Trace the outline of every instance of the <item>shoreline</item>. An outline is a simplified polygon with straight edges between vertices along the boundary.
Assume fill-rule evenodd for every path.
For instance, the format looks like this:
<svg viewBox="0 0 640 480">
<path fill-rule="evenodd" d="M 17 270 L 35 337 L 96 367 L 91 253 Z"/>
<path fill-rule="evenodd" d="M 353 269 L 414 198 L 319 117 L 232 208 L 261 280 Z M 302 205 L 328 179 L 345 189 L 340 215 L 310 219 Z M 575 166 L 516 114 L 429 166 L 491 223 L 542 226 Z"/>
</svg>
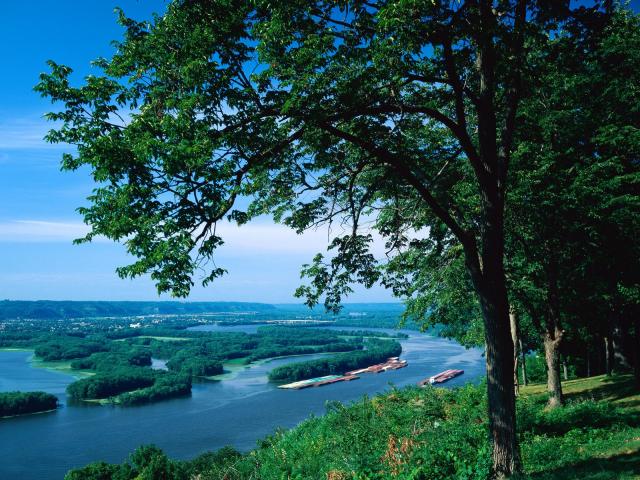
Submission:
<svg viewBox="0 0 640 480">
<path fill-rule="evenodd" d="M 31 415 L 35 415 L 47 413 L 55 412 L 58 410 L 58 406 L 57 408 L 41 411 L 24 413 L 13 415 L 4 416 L 0 416 L 0 420 L 27 416 Z"/>
</svg>

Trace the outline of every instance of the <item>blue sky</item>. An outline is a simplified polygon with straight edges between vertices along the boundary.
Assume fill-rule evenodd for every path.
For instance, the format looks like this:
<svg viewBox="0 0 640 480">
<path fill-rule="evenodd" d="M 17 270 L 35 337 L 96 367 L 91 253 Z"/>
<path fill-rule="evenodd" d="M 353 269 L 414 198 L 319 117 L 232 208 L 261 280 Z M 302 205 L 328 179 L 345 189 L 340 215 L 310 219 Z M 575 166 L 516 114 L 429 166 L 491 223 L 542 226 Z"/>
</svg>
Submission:
<svg viewBox="0 0 640 480">
<path fill-rule="evenodd" d="M 152 12 L 162 12 L 168 3 L 163 0 L 33 0 L 26 2 L 10 0 L 3 3 L 0 33 L 0 56 L 3 62 L 3 73 L 0 77 L 0 299 L 89 299 L 154 300 L 158 298 L 154 285 L 148 278 L 122 280 L 113 272 L 117 266 L 126 264 L 129 260 L 122 246 L 108 241 L 98 241 L 89 245 L 75 246 L 70 243 L 86 230 L 75 210 L 92 190 L 92 183 L 87 171 L 64 173 L 59 172 L 59 160 L 64 147 L 47 145 L 42 138 L 49 127 L 41 116 L 51 108 L 48 100 L 40 98 L 32 89 L 49 59 L 71 66 L 78 78 L 92 72 L 89 62 L 99 56 L 109 56 L 112 52 L 111 41 L 120 38 L 121 30 L 115 21 L 114 6 L 122 7 L 129 16 L 139 19 L 148 18 Z M 226 243 L 216 261 L 230 273 L 206 289 L 195 288 L 189 300 L 227 300 L 277 302 L 300 302 L 291 295 L 299 283 L 299 268 L 326 245 L 326 232 L 313 232 L 301 238 L 291 231 L 266 221 L 239 229 L 227 228 Z M 382 289 L 359 290 L 349 301 L 389 301 L 392 297 Z"/>
<path fill-rule="evenodd" d="M 168 3 L 164 0 L 8 0 L 3 2 L 0 24 L 0 57 L 4 65 L 0 81 L 0 298 L 17 299 L 88 299 L 153 300 L 159 298 L 150 279 L 121 280 L 115 274 L 113 269 L 129 261 L 122 246 L 101 240 L 89 245 L 75 246 L 70 243 L 86 230 L 76 210 L 93 188 L 87 170 L 64 174 L 59 171 L 59 160 L 64 147 L 47 145 L 42 139 L 48 128 L 41 115 L 50 109 L 50 103 L 32 91 L 48 59 L 72 66 L 78 77 L 91 73 L 90 60 L 112 54 L 111 40 L 120 38 L 121 30 L 115 21 L 114 6 L 120 6 L 133 18 L 148 18 L 152 12 L 162 12 Z M 224 300 L 276 302 L 281 303 L 298 301 L 291 296 L 299 281 L 299 267 L 326 246 L 326 232 L 313 232 L 301 238 L 280 226 L 265 222 L 239 229 L 227 228 L 226 242 L 216 262 L 229 270 L 229 274 L 206 289 L 195 287 L 190 300 Z M 379 288 L 370 290 L 358 289 L 349 301 L 391 301 L 390 294 Z"/>
</svg>

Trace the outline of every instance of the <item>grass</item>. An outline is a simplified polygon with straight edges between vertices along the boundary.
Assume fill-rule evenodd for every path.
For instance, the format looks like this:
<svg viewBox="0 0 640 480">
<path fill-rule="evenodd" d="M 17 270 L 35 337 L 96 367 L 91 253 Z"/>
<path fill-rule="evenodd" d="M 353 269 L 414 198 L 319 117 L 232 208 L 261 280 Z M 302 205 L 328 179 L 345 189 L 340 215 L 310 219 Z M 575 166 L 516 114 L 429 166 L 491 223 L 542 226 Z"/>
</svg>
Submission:
<svg viewBox="0 0 640 480">
<path fill-rule="evenodd" d="M 563 382 L 566 404 L 563 408 L 553 411 L 540 411 L 536 420 L 539 426 L 523 432 L 522 453 L 528 478 L 539 480 L 621 480 L 640 479 L 640 394 L 630 374 L 611 377 L 600 376 Z M 519 403 L 545 402 L 545 385 L 534 385 L 522 388 L 523 399 Z"/>
<path fill-rule="evenodd" d="M 37 359 L 35 357 L 31 359 L 31 365 L 36 368 L 41 368 L 71 375 L 77 378 L 83 378 L 94 375 L 95 372 L 87 370 L 77 370 L 71 368 L 71 360 L 61 361 L 45 361 Z"/>
</svg>

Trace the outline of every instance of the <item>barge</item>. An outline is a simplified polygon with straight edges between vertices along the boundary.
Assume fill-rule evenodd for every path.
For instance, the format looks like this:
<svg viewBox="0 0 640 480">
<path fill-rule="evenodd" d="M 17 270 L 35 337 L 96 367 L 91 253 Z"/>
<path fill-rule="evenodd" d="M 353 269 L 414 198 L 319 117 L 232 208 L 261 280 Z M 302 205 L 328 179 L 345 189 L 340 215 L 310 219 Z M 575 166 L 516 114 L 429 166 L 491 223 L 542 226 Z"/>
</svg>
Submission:
<svg viewBox="0 0 640 480">
<path fill-rule="evenodd" d="M 368 367 L 347 372 L 345 375 L 357 375 L 365 373 L 379 373 L 384 372 L 390 370 L 395 370 L 406 367 L 408 364 L 406 360 L 400 360 L 399 357 L 391 357 L 385 362 L 380 364 L 376 364 Z"/>
<path fill-rule="evenodd" d="M 316 387 L 339 382 L 344 381 L 349 381 L 358 379 L 359 377 L 355 375 L 330 375 L 308 379 L 295 382 L 278 386 L 278 388 L 285 389 L 293 389 L 297 390 L 312 387 Z"/>
<path fill-rule="evenodd" d="M 432 385 L 436 384 L 440 384 L 452 379 L 463 374 L 465 370 L 453 369 L 449 369 L 435 375 L 427 378 L 418 382 L 418 386 L 424 387 L 428 384 Z"/>
</svg>

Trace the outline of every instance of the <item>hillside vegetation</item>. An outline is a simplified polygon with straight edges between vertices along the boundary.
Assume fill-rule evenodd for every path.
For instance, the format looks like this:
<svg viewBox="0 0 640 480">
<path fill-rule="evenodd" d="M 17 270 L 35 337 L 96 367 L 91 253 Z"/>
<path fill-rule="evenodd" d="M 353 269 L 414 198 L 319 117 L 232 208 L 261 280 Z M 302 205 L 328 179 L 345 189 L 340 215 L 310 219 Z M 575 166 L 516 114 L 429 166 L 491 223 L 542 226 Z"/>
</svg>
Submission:
<svg viewBox="0 0 640 480">
<path fill-rule="evenodd" d="M 255 450 L 243 455 L 229 447 L 187 462 L 173 461 L 155 446 L 140 447 L 123 466 L 96 463 L 69 473 L 65 480 L 151 479 L 160 478 L 180 480 L 197 478 L 201 480 L 298 479 L 486 479 L 490 468 L 485 387 L 469 385 L 459 389 L 425 388 L 404 388 L 371 398 L 366 397 L 352 405 L 330 404 L 326 416 L 308 419 L 293 430 L 281 431 L 263 440 Z M 525 387 L 518 401 L 519 433 L 526 478 L 544 480 L 599 479 L 640 479 L 640 397 L 630 376 L 605 377 L 600 376 L 566 382 L 567 405 L 551 411 L 545 408 L 547 396 L 542 385 Z"/>
<path fill-rule="evenodd" d="M 57 301 L 46 300 L 32 301 L 4 300 L 0 303 L 0 320 L 21 318 L 38 319 L 53 319 L 112 316 L 163 315 L 212 313 L 223 312 L 272 312 L 276 310 L 273 305 L 253 302 L 188 302 L 166 301 Z"/>
</svg>

